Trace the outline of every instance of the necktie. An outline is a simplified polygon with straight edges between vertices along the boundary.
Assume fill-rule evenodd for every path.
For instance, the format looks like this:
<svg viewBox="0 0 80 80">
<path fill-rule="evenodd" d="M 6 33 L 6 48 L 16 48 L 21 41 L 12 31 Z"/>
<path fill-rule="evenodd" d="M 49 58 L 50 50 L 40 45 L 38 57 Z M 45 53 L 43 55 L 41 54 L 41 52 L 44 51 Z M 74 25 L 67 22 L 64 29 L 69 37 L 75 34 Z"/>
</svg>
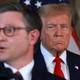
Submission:
<svg viewBox="0 0 80 80">
<path fill-rule="evenodd" d="M 56 64 L 54 70 L 54 74 L 63 78 L 64 78 L 64 75 L 61 69 L 61 64 L 59 64 L 63 61 L 58 57 L 57 56 L 54 60 L 54 61 Z"/>
<path fill-rule="evenodd" d="M 18 72 L 17 71 L 14 75 L 11 69 L 9 68 L 0 67 L 0 80 L 13 80 L 11 79 L 18 80 L 23 80 L 23 79 L 20 73 Z"/>
<path fill-rule="evenodd" d="M 14 80 L 23 80 L 23 78 L 20 72 L 17 71 L 15 74 L 15 78 L 17 79 Z"/>
</svg>

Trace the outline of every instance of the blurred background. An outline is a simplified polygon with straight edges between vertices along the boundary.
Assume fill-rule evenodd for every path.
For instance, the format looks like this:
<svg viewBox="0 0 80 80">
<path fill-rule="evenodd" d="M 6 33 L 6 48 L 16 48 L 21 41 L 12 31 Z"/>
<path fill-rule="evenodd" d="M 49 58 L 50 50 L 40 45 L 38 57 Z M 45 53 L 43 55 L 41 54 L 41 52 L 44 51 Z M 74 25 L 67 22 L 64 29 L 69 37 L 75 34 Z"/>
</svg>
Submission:
<svg viewBox="0 0 80 80">
<path fill-rule="evenodd" d="M 76 32 L 78 38 L 79 46 L 80 48 L 80 0 L 70 0 L 69 3 L 70 1 L 69 5 L 70 4 L 73 10 L 73 22 Z"/>
</svg>

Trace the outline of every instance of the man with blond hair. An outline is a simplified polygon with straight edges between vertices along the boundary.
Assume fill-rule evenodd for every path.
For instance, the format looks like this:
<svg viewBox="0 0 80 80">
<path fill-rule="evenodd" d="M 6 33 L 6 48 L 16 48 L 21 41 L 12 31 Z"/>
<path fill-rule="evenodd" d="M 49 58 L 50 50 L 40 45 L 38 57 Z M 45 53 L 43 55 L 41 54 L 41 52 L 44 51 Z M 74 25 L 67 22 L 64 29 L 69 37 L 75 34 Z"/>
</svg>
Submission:
<svg viewBox="0 0 80 80">
<path fill-rule="evenodd" d="M 80 80 L 80 56 L 71 52 L 67 50 L 67 46 L 68 47 L 71 34 L 72 30 L 71 21 L 72 17 L 71 16 L 71 10 L 69 6 L 70 5 L 64 4 L 66 3 L 63 3 L 59 4 L 50 4 L 42 5 L 38 11 L 38 12 L 41 17 L 43 24 L 41 35 L 41 41 L 40 45 L 37 49 L 35 56 L 35 61 L 37 66 L 38 64 L 38 69 L 44 72 L 48 72 L 46 73 L 51 74 L 67 79 L 65 80 Z"/>
</svg>

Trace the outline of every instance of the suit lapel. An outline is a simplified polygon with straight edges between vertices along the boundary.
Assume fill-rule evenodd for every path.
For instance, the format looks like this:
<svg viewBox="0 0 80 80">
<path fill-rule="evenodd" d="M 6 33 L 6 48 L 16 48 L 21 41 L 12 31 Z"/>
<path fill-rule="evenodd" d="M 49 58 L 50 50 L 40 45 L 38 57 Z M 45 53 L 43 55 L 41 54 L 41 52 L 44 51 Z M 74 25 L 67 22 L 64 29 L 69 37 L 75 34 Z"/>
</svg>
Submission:
<svg viewBox="0 0 80 80">
<path fill-rule="evenodd" d="M 50 73 L 47 71 L 43 71 L 38 69 L 37 71 L 36 68 L 33 68 L 32 79 L 33 80 L 66 80 L 62 78 Z"/>
<path fill-rule="evenodd" d="M 0 68 L 4 68 L 4 65 L 1 61 L 0 64 Z"/>
<path fill-rule="evenodd" d="M 43 72 L 47 71 L 46 65 L 44 61 L 44 59 L 41 53 L 40 48 L 38 48 L 34 55 L 34 63 L 35 61 L 34 67 L 32 71 L 32 80 L 44 80 L 42 77 L 44 73 Z"/>
<path fill-rule="evenodd" d="M 40 49 L 39 47 L 34 55 L 34 60 L 35 64 L 32 72 L 32 80 L 66 80 L 62 78 L 52 74 L 48 72 L 44 59 L 41 53 Z"/>
<path fill-rule="evenodd" d="M 74 53 L 71 53 L 71 52 L 67 51 L 67 62 L 68 62 L 68 67 L 69 67 L 70 80 L 80 80 L 80 70 L 78 69 L 80 67 L 80 64 L 79 64 L 80 62 L 78 64 L 76 60 L 76 58 L 78 58 L 78 57 L 76 57 L 76 55 Z M 75 58 L 76 57 L 76 58 Z"/>
<path fill-rule="evenodd" d="M 34 56 L 35 65 L 40 71 L 40 69 L 46 71 L 47 71 L 46 65 L 42 54 L 41 53 L 40 48 L 38 48 Z"/>
</svg>

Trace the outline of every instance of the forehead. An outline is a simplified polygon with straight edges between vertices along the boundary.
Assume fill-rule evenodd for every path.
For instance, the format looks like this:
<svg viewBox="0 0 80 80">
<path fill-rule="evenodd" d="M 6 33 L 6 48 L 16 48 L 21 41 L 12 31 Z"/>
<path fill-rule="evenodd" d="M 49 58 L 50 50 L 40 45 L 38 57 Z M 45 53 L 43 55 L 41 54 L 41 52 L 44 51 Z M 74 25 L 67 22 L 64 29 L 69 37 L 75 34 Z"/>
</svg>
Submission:
<svg viewBox="0 0 80 80">
<path fill-rule="evenodd" d="M 42 18 L 43 22 L 48 22 L 46 23 L 55 22 L 57 23 L 62 22 L 66 22 L 67 23 L 68 22 L 69 24 L 70 20 L 70 19 L 68 15 L 64 14 L 62 15 L 57 15 L 53 16 L 55 15 L 50 15 L 46 17 L 44 15 Z"/>
<path fill-rule="evenodd" d="M 23 15 L 19 12 L 13 11 L 10 11 L 6 12 L 0 13 L 0 24 L 21 24 L 23 21 Z"/>
<path fill-rule="evenodd" d="M 7 11 L 7 12 L 2 12 L 2 13 L 0 13 L 0 18 L 5 18 L 5 19 L 8 18 L 11 19 L 11 17 L 14 19 L 14 18 L 22 18 L 24 16 L 21 14 L 21 12 L 17 12 L 17 11 Z M 7 17 L 5 18 L 5 17 Z M 0 20 L 1 20 L 1 19 Z"/>
</svg>

